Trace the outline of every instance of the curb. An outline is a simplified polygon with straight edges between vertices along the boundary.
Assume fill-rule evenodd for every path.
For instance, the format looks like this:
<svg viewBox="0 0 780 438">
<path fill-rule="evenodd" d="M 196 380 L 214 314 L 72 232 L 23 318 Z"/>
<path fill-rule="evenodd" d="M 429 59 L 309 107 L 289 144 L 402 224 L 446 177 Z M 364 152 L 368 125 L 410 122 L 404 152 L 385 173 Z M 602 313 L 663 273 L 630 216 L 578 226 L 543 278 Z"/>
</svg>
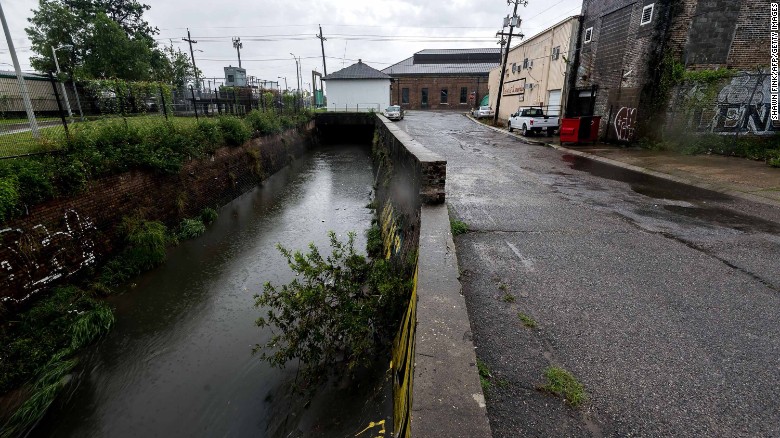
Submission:
<svg viewBox="0 0 780 438">
<path fill-rule="evenodd" d="M 646 168 L 603 157 L 589 153 L 580 151 L 551 143 L 547 143 L 546 146 L 556 149 L 569 154 L 574 155 L 604 164 L 624 169 L 665 180 L 702 189 L 727 195 L 733 197 L 752 202 L 756 202 L 771 206 L 780 208 L 780 201 L 778 201 L 752 194 L 731 189 L 720 184 L 705 182 L 700 180 L 676 176 Z"/>
<path fill-rule="evenodd" d="M 519 139 L 525 143 L 535 145 L 546 146 L 547 143 L 540 141 L 531 139 L 527 137 L 517 134 L 508 132 L 507 130 L 500 128 L 484 124 L 475 119 L 469 114 L 463 114 L 473 122 L 478 124 L 484 127 L 509 136 Z"/>
</svg>

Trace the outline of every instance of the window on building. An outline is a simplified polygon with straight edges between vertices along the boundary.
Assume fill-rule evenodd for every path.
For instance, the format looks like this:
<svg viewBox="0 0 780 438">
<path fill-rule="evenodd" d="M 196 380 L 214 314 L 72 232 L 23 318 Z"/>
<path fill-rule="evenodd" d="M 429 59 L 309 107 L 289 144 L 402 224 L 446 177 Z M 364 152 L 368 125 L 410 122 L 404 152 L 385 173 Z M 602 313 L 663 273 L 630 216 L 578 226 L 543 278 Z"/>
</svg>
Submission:
<svg viewBox="0 0 780 438">
<path fill-rule="evenodd" d="M 584 42 L 586 43 L 590 43 L 592 39 L 593 27 L 590 27 L 585 30 L 585 35 Z"/>
<path fill-rule="evenodd" d="M 644 25 L 648 24 L 652 22 L 654 7 L 654 3 L 648 5 L 644 7 L 642 11 L 642 15 L 640 25 Z"/>
<path fill-rule="evenodd" d="M 552 49 L 552 53 L 551 58 L 552 60 L 556 60 L 559 59 L 560 55 L 560 46 L 557 46 Z"/>
<path fill-rule="evenodd" d="M 527 69 L 529 65 L 529 59 L 527 58 L 525 58 L 523 62 L 523 69 Z"/>
<path fill-rule="evenodd" d="M 428 88 L 422 88 L 421 91 L 421 105 L 426 106 L 428 105 Z"/>
<path fill-rule="evenodd" d="M 448 90 L 447 88 L 443 88 L 441 89 L 440 98 L 440 103 L 444 104 L 448 103 Z"/>
<path fill-rule="evenodd" d="M 228 75 L 227 77 L 227 81 L 232 83 L 232 82 L 236 81 L 234 79 L 234 75 Z"/>
<path fill-rule="evenodd" d="M 468 95 L 467 87 L 461 87 L 460 90 L 460 98 L 459 103 L 464 104 L 468 103 L 467 102 L 467 93 Z"/>
<path fill-rule="evenodd" d="M 401 103 L 404 104 L 409 104 L 409 88 L 402 88 L 402 92 Z"/>
</svg>

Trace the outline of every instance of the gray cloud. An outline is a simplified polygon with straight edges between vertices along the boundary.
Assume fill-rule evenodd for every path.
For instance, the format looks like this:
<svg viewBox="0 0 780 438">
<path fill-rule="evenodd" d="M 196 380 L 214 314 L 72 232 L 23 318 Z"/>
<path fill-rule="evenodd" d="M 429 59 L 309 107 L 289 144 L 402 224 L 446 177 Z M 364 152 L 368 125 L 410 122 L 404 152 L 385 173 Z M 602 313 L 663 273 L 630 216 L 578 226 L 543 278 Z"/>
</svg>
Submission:
<svg viewBox="0 0 780 438">
<path fill-rule="evenodd" d="M 274 80 L 279 76 L 286 77 L 291 88 L 295 81 L 295 65 L 290 52 L 302 58 L 303 83 L 311 82 L 311 70 L 323 71 L 319 40 L 314 37 L 321 22 L 326 39 L 325 48 L 329 73 L 351 64 L 358 58 L 378 69 L 402 60 L 425 48 L 497 47 L 494 35 L 511 9 L 503 0 L 454 0 L 449 2 L 431 1 L 385 0 L 363 1 L 350 0 L 279 2 L 218 2 L 202 0 L 179 1 L 169 0 L 145 0 L 153 7 L 147 13 L 148 22 L 160 29 L 160 44 L 172 44 L 188 52 L 188 46 L 182 39 L 188 26 L 197 42 L 195 55 L 197 64 L 207 77 L 223 77 L 222 66 L 238 64 L 236 53 L 232 46 L 231 37 L 240 36 L 244 44 L 241 57 L 248 74 L 259 78 Z M 541 1 L 530 0 L 528 6 L 519 8 L 519 15 L 524 19 L 522 30 L 528 37 L 567 17 L 580 13 L 581 0 L 563 0 Z M 29 70 L 30 45 L 24 30 L 37 2 L 30 0 L 4 0 L 3 5 L 23 69 Z M 10 58 L 4 38 L 0 45 L 0 69 L 10 69 Z M 373 41 L 378 36 L 390 36 L 420 39 L 424 41 Z M 458 41 L 436 41 L 451 38 Z"/>
</svg>

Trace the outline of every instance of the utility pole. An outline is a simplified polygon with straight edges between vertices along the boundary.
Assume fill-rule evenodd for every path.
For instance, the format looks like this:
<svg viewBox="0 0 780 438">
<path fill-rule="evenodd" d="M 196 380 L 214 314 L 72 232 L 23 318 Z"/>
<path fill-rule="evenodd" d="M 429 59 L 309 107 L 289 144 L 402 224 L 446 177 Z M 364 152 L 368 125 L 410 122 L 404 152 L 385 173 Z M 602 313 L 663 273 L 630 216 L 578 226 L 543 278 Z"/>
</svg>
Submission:
<svg viewBox="0 0 780 438">
<path fill-rule="evenodd" d="M 324 47 L 324 43 L 327 39 L 323 37 L 321 25 L 319 25 L 319 31 L 320 31 L 319 35 L 316 35 L 317 38 L 320 39 L 321 43 L 322 54 L 323 66 L 324 76 L 327 76 L 327 71 L 325 58 Z"/>
<path fill-rule="evenodd" d="M 197 87 L 200 92 L 200 82 L 198 76 L 198 71 L 195 62 L 194 53 L 193 49 L 192 44 L 197 44 L 197 41 L 191 39 L 190 32 L 187 28 L 188 38 L 182 38 L 182 40 L 188 42 L 191 54 L 191 56 L 195 77 L 195 82 Z"/>
<path fill-rule="evenodd" d="M 519 18 L 517 16 L 517 8 L 521 3 L 526 7 L 528 0 L 507 0 L 507 4 L 515 3 L 512 17 L 509 20 L 509 29 L 502 65 L 500 80 L 494 116 L 494 126 L 498 123 L 499 114 L 501 99 L 503 92 L 503 88 L 506 70 L 508 56 L 511 45 L 512 32 L 515 26 L 519 26 L 520 22 Z M 501 32 L 502 36 L 503 39 L 503 32 Z"/>
<path fill-rule="evenodd" d="M 241 64 L 240 49 L 243 48 L 243 43 L 241 43 L 240 37 L 232 37 L 233 47 L 237 49 L 239 68 L 243 67 L 242 66 Z"/>
<path fill-rule="evenodd" d="M 60 81 L 58 76 L 58 80 L 60 83 L 60 85 L 66 105 L 68 115 L 71 122 L 73 122 L 73 116 L 72 111 L 67 94 L 66 88 L 64 83 Z M 61 72 L 56 53 L 57 48 L 52 45 L 52 53 L 55 64 L 57 75 L 60 76 Z M 72 50 L 72 45 L 63 45 L 58 48 L 71 48 Z"/>
<path fill-rule="evenodd" d="M 31 131 L 33 137 L 37 139 L 39 135 L 37 123 L 26 84 L 22 75 L 12 38 L 8 27 L 2 6 L 0 3 L 0 20 L 2 24 L 7 41 L 9 50 L 15 70 L 23 99 Z"/>
</svg>

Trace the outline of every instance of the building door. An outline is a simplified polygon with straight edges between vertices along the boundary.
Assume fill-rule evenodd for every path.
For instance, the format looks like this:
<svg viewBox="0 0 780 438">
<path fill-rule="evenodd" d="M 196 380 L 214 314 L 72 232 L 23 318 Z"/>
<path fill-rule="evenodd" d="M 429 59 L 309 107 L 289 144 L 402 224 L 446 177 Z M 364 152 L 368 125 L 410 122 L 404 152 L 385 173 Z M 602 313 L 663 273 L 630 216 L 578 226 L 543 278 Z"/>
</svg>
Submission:
<svg viewBox="0 0 780 438">
<path fill-rule="evenodd" d="M 552 116 L 560 116 L 561 112 L 561 90 L 550 90 L 548 93 L 548 106 L 546 110 L 546 114 Z"/>
<path fill-rule="evenodd" d="M 421 105 L 424 109 L 428 107 L 428 88 L 422 88 L 421 91 Z"/>
</svg>

